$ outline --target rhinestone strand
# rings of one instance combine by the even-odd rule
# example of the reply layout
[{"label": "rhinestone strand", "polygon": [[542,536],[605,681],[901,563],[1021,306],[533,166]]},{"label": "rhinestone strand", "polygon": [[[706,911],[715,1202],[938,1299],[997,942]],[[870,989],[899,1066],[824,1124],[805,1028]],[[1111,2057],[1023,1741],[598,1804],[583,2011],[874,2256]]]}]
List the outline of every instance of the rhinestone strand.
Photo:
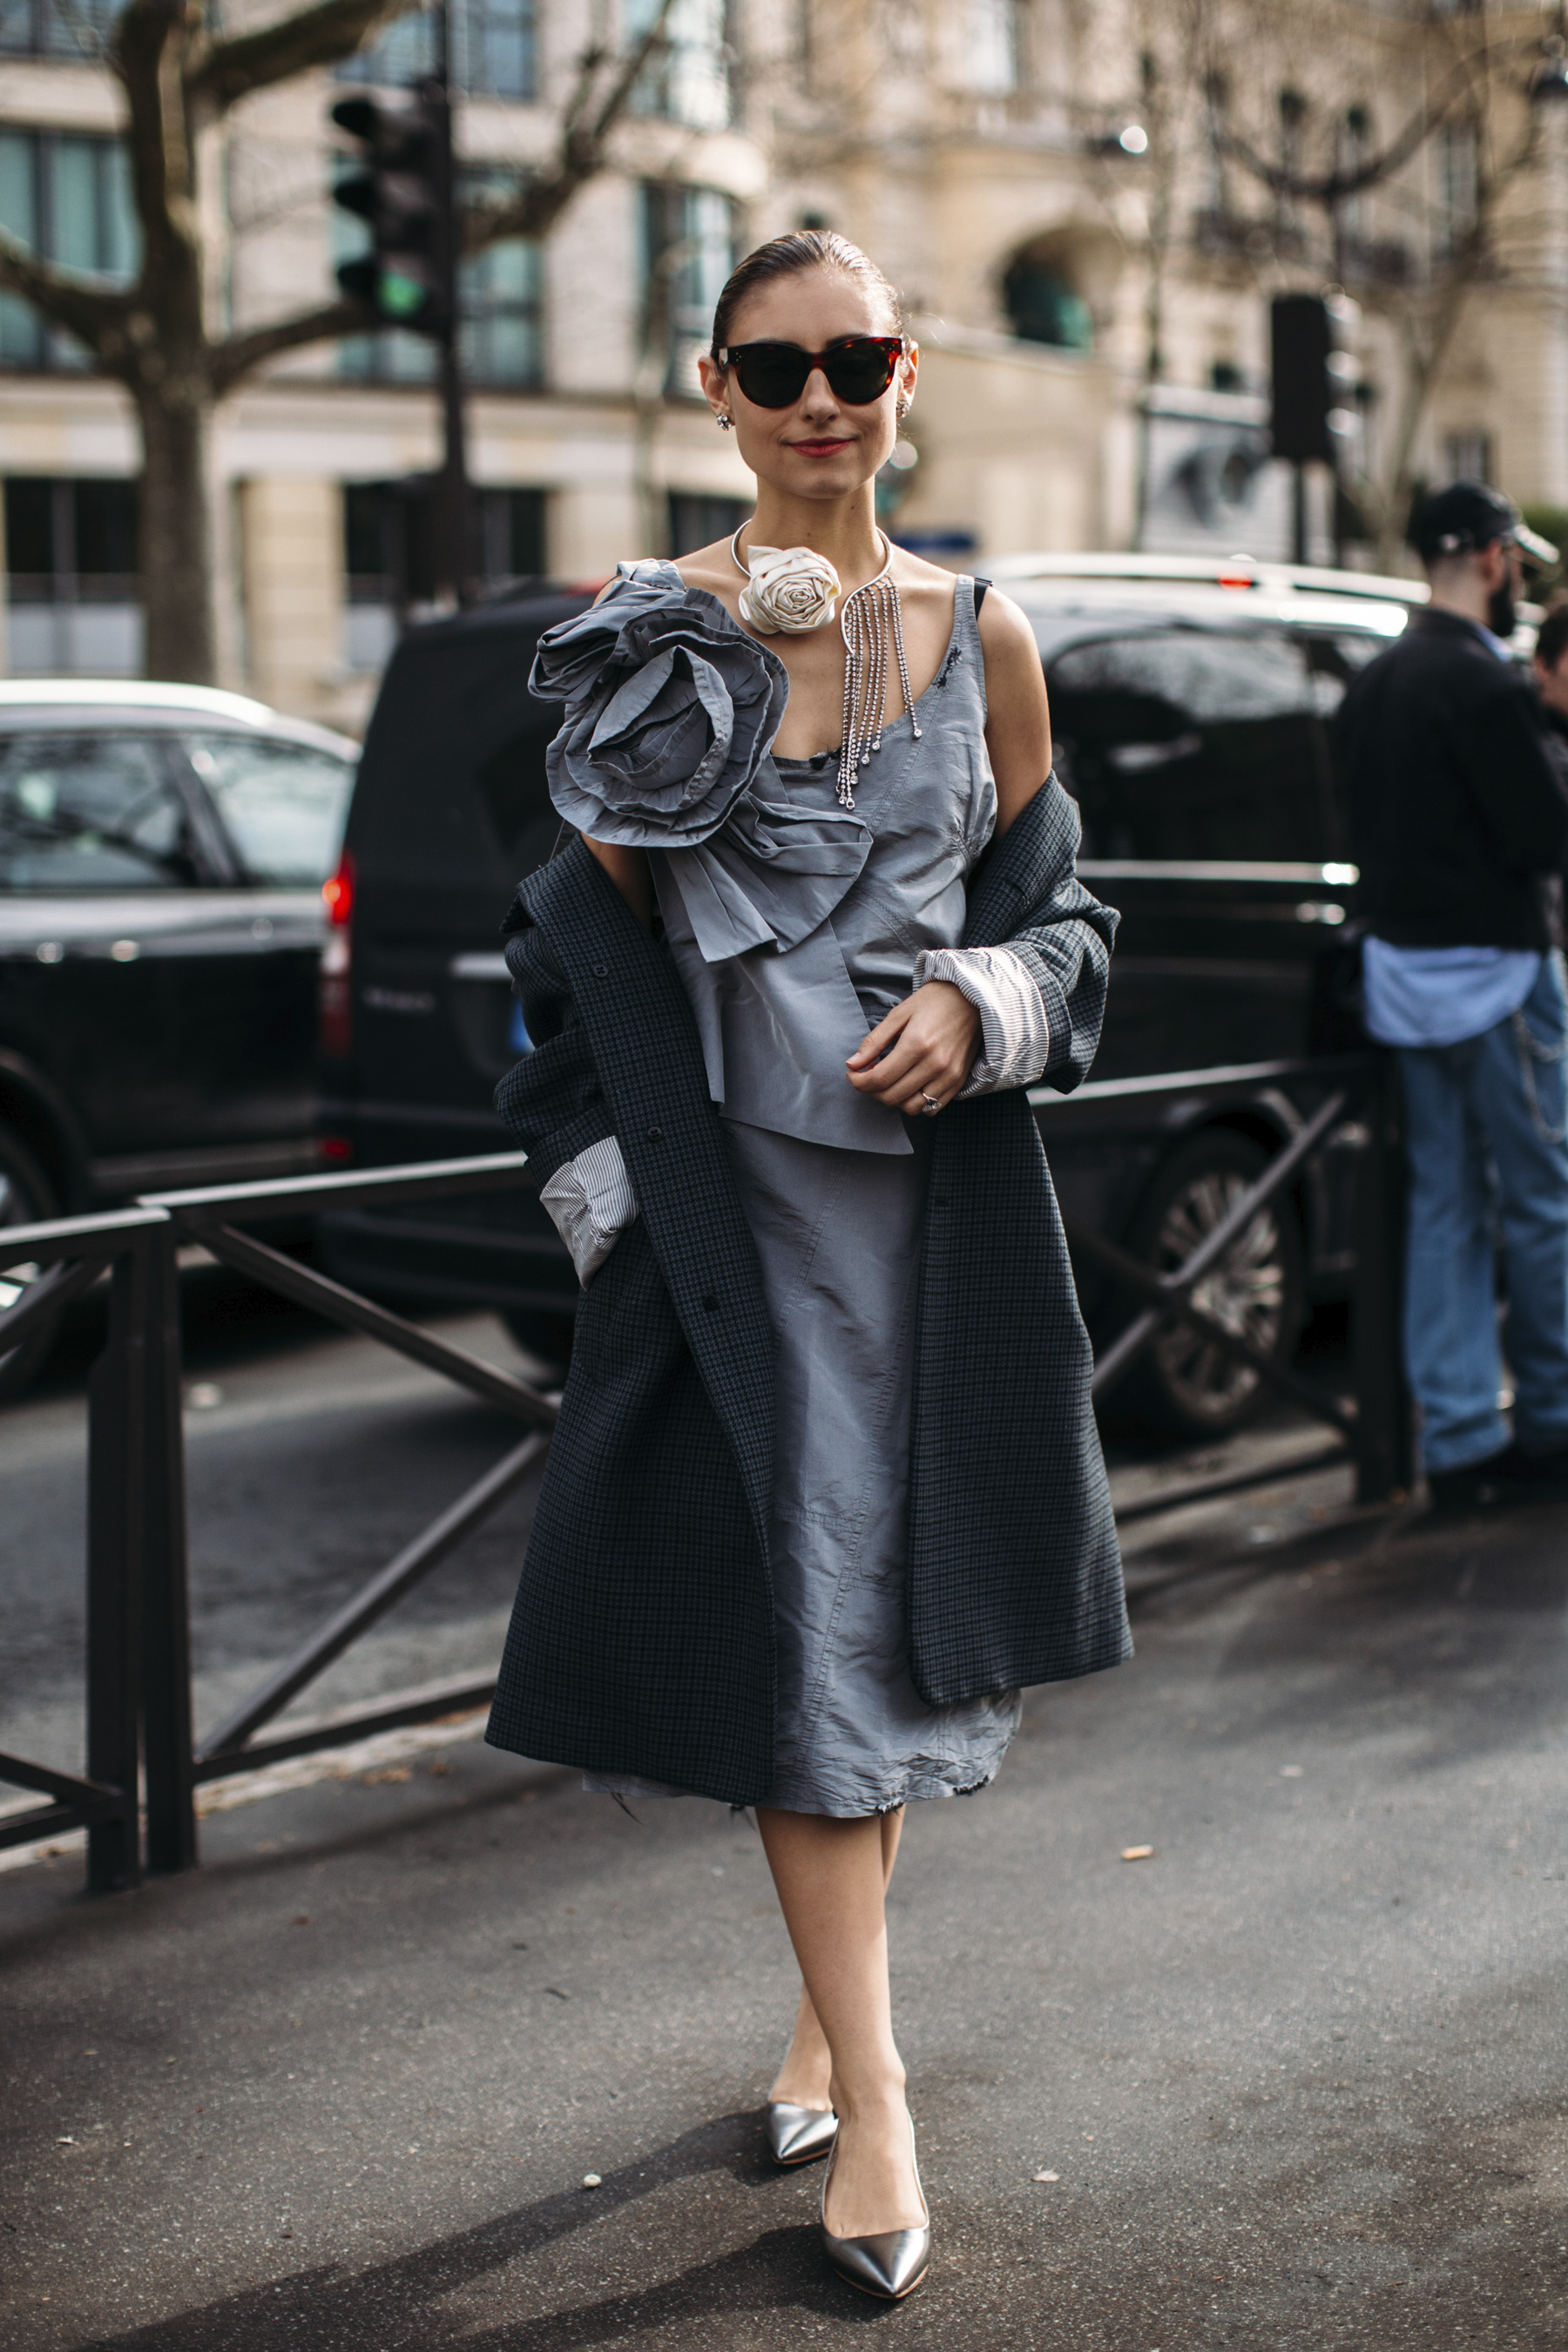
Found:
[{"label": "rhinestone strand", "polygon": [[910,714],[914,740],[921,740],[921,732],[914,709],[901,627],[901,606],[897,586],[889,578],[892,547],[884,534],[886,555],[882,572],[843,601],[839,621],[847,654],[844,714],[836,796],[845,809],[854,809],[854,776],[882,746],[890,648],[899,673],[904,709]]}]

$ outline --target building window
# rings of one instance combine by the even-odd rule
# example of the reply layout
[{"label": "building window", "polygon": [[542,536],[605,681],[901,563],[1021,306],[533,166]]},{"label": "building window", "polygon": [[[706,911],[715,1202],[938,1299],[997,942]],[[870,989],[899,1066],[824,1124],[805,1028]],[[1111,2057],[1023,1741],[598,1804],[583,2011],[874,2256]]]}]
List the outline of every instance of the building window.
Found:
[{"label": "building window", "polygon": [[1215,219],[1228,216],[1231,205],[1228,165],[1225,142],[1229,134],[1230,85],[1225,74],[1214,70],[1205,76],[1203,86],[1205,110],[1205,134],[1202,156],[1204,209]]},{"label": "building window", "polygon": [[1004,301],[1016,335],[1024,340],[1063,350],[1088,352],[1093,347],[1093,327],[1089,305],[1058,269],[1023,255],[1011,265],[1003,282]]},{"label": "building window", "polygon": [[110,29],[120,10],[121,0],[12,0],[0,14],[0,53],[101,64]]},{"label": "building window", "polygon": [[[1373,155],[1373,124],[1368,108],[1354,104],[1345,111],[1339,135],[1338,167],[1342,173],[1351,178],[1367,167]],[[1363,241],[1367,231],[1367,211],[1365,193],[1359,191],[1343,200],[1339,208],[1339,224],[1345,236]]]},{"label": "building window", "polygon": [[[452,88],[463,95],[527,101],[536,97],[536,34],[534,0],[451,0],[450,26]],[[434,18],[426,9],[416,9],[395,21],[377,43],[349,59],[338,71],[340,80],[409,86],[433,74],[435,64]]]},{"label": "building window", "polygon": [[543,381],[541,251],[537,242],[517,238],[496,243],[463,262],[461,275],[461,352],[465,376],[475,384],[537,388]]},{"label": "building window", "polygon": [[739,257],[740,222],[737,205],[720,191],[660,184],[645,184],[644,224],[645,264],[645,332],[651,349],[668,348],[670,356],[665,389],[674,395],[701,397],[697,359],[710,348],[714,313],[721,289]]},{"label": "building window", "polygon": [[142,635],[137,571],[137,485],[124,478],[14,477],[5,482],[4,506],[7,571],[7,631],[10,667],[16,675],[135,675],[141,668]]},{"label": "building window", "polygon": [[752,501],[709,494],[671,491],[668,501],[669,553],[676,559],[719,541],[731,539],[752,513]]},{"label": "building window", "polygon": [[[475,385],[536,390],[543,381],[541,256],[537,243],[521,238],[503,240],[463,260],[459,272],[460,354],[465,378]],[[344,339],[338,346],[338,373],[363,381],[424,383],[435,380],[438,363],[437,347],[428,338],[386,327],[371,333]],[[334,264],[369,249],[369,226],[334,205],[331,210]],[[462,173],[463,193],[500,192],[516,184],[510,175],[478,168]],[[341,172],[351,174],[358,166],[347,157],[335,160]]]},{"label": "building window", "polygon": [[[634,94],[632,110],[701,131],[717,131],[730,127],[734,117],[729,0],[673,0],[661,46],[650,58]],[[625,37],[634,44],[648,28],[658,13],[658,0],[626,0]]]},{"label": "building window", "polygon": [[1439,257],[1451,260],[1478,226],[1479,193],[1477,134],[1472,123],[1446,125],[1436,141],[1437,201],[1436,245]]},{"label": "building window", "polygon": [[1019,0],[969,0],[963,20],[963,49],[961,66],[963,87],[979,95],[1005,95],[1016,91],[1021,83]]},{"label": "building window", "polygon": [[[343,488],[345,596],[345,658],[353,671],[380,670],[397,638],[399,617],[429,599],[435,573],[428,477],[397,482],[348,483]],[[546,492],[537,488],[480,488],[471,492],[478,577],[491,590],[544,577],[546,570]]]},{"label": "building window", "polygon": [[1447,435],[1444,445],[1445,481],[1451,482],[1465,480],[1490,483],[1493,479],[1492,437],[1483,430]]},{"label": "building window", "polygon": [[[0,130],[0,223],[31,251],[68,268],[119,284],[133,279],[138,267],[139,242],[127,152],[119,140],[59,132],[7,129]],[[74,339],[45,322],[16,297],[0,297],[0,364],[21,368],[80,371],[91,367],[91,356]]]}]

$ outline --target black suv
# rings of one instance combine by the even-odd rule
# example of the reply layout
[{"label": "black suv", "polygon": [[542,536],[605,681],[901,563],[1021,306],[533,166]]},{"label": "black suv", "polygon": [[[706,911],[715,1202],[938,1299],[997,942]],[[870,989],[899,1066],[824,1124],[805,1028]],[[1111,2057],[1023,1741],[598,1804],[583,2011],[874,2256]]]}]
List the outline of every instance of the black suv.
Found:
[{"label": "black suv", "polygon": [[[1065,1207],[1159,1264],[1184,1257],[1301,1119],[1289,1085],[1261,1084],[1224,1105],[1162,1103],[1140,1119],[1119,1102],[1096,1127],[1095,1082],[1294,1057],[1345,1039],[1324,1027],[1353,881],[1326,725],[1352,674],[1400,632],[1419,589],[1342,574],[1152,559],[1014,559],[994,569],[1034,624],[1049,686],[1059,774],[1081,804],[1084,877],[1123,913],[1102,1044],[1090,1087],[1075,1097],[1069,1146],[1047,1088],[1036,1104]],[[327,1149],[366,1165],[506,1148],[489,1094],[527,1044],[500,950],[499,925],[518,877],[549,855],[559,829],[548,799],[543,754],[560,714],[529,697],[526,679],[539,632],[589,600],[580,593],[489,608],[411,634],[394,656],[372,724],[348,826],[338,898],[344,919],[327,955]],[[536,1354],[564,1360],[577,1287],[569,1261],[533,1195],[521,1189],[410,1212],[355,1213],[329,1220],[324,1245],[345,1279],[414,1305],[491,1305]],[[1266,1212],[1210,1285],[1210,1311],[1237,1313],[1259,1343],[1289,1353],[1311,1300],[1343,1295],[1350,1268],[1347,1154],[1330,1152],[1279,1212]],[[1174,1332],[1150,1352],[1140,1402],[1186,1433],[1213,1434],[1235,1425],[1258,1395],[1258,1375]],[[1092,1324],[1114,1304],[1085,1272],[1084,1298]]]},{"label": "black suv", "polygon": [[[26,1223],[113,1202],[153,1189],[305,1171],[320,1160],[315,1131],[317,993],[325,916],[321,889],[336,867],[359,747],[238,696],[195,688],[68,679],[0,685],[0,1223]],[[52,1336],[46,1330],[0,1360],[0,1391],[16,1392],[42,1361]],[[0,1306],[17,1296],[13,1276],[0,1283]]]}]

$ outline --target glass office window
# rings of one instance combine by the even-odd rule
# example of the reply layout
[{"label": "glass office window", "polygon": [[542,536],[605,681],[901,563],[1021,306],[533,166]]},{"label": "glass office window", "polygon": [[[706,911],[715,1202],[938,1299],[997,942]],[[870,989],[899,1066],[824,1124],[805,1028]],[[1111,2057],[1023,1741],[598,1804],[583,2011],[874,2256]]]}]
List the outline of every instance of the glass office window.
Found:
[{"label": "glass office window", "polygon": [[710,345],[715,307],[723,286],[740,256],[740,215],[733,200],[720,191],[658,183],[645,185],[645,331],[656,341],[667,342],[670,356],[666,388],[675,394],[701,397],[696,360]]},{"label": "glass office window", "polygon": [[[634,110],[709,131],[726,130],[734,118],[729,0],[675,0],[665,24],[663,41],[650,58],[632,99]],[[642,37],[658,15],[658,0],[626,0],[625,37],[631,44]]]},{"label": "glass office window", "polygon": [[[128,156],[121,141],[98,136],[5,128],[0,131],[0,224],[30,250],[52,261],[115,284],[129,282],[136,274],[140,248]],[[28,306],[14,297],[0,297],[0,362],[13,367],[79,371],[90,366],[90,357],[77,341],[42,320]]]},{"label": "glass office window", "polygon": [[[450,23],[452,87],[463,95],[529,101],[536,96],[537,46],[534,0],[453,0]],[[427,10],[416,10],[395,20],[374,45],[353,56],[338,70],[338,79],[349,82],[408,86],[433,73],[435,63],[434,22]]]}]

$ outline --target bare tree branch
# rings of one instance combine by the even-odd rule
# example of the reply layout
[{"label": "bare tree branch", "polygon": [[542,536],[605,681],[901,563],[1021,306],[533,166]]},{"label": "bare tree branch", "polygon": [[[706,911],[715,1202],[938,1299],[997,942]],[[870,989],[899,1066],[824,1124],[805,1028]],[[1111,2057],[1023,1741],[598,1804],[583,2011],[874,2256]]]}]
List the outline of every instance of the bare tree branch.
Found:
[{"label": "bare tree branch", "polygon": [[527,178],[513,194],[470,205],[463,225],[463,249],[472,253],[507,237],[538,238],[547,234],[580,188],[604,167],[605,141],[626,110],[637,81],[655,51],[663,46],[674,0],[661,0],[647,30],[618,62],[605,93],[595,101],[595,92],[607,53],[592,47],[581,57],[573,93],[565,109],[554,167]]},{"label": "bare tree branch", "polygon": [[220,397],[241,379],[268,360],[322,341],[374,331],[380,322],[364,306],[346,298],[282,320],[233,335],[211,347],[210,363],[215,394]]},{"label": "bare tree branch", "polygon": [[0,288],[22,298],[50,323],[76,336],[107,365],[113,364],[104,346],[114,347],[131,299],[124,289],[110,290],[89,279],[63,271],[37,258],[9,232],[0,228]]},{"label": "bare tree branch", "polygon": [[1447,123],[1473,115],[1477,104],[1475,73],[1478,67],[1484,72],[1493,61],[1479,55],[1459,58],[1419,109],[1384,148],[1354,169],[1315,174],[1295,173],[1264,156],[1246,140],[1226,128],[1211,100],[1214,144],[1218,152],[1237,163],[1276,195],[1331,207],[1379,184],[1404,167],[1434,132]]},{"label": "bare tree branch", "polygon": [[249,92],[280,82],[306,69],[337,63],[357,51],[371,36],[407,11],[415,0],[317,0],[315,4],[251,32],[214,43],[195,54],[186,74],[186,91],[220,113]]}]

